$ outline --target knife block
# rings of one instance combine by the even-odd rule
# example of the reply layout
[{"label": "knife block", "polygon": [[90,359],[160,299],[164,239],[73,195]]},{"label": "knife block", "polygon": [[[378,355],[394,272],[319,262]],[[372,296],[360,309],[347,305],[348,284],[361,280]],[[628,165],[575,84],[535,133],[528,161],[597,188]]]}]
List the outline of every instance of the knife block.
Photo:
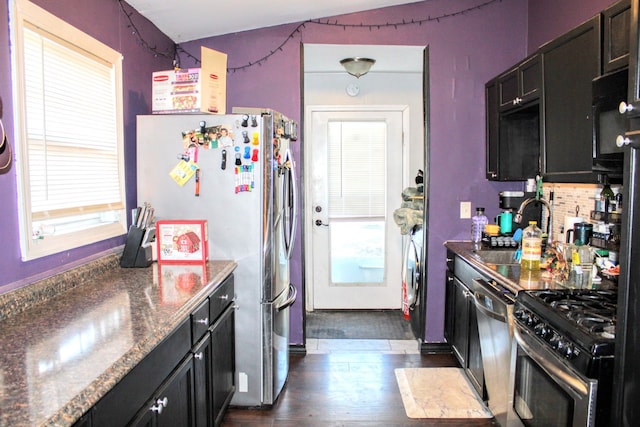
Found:
[{"label": "knife block", "polygon": [[124,268],[130,268],[135,267],[142,268],[150,266],[152,262],[152,249],[151,244],[143,244],[144,237],[147,230],[132,225],[129,230],[122,256],[120,260],[120,266]]}]

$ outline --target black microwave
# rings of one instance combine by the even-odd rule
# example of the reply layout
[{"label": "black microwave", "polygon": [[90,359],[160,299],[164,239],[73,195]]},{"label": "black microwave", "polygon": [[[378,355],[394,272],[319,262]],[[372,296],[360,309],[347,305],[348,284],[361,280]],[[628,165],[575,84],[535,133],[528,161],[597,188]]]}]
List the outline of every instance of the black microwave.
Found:
[{"label": "black microwave", "polygon": [[628,82],[628,69],[624,68],[601,76],[593,80],[592,85],[593,136],[593,171],[606,174],[613,178],[622,176],[624,150],[616,145],[616,137],[628,131],[629,122],[627,118],[619,112],[619,106],[622,101],[626,101]]}]

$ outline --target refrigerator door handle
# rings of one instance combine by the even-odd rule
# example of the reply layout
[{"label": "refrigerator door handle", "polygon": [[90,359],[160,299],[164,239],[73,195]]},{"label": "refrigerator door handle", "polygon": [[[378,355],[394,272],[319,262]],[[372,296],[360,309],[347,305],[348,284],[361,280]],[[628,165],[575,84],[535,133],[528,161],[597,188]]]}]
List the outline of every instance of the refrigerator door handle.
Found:
[{"label": "refrigerator door handle", "polygon": [[290,164],[289,173],[290,186],[289,186],[291,194],[290,194],[292,206],[291,213],[292,217],[289,222],[290,229],[288,230],[289,240],[287,243],[287,259],[291,259],[294,244],[297,225],[298,205],[298,195],[297,186],[295,165],[292,153],[288,148],[286,154],[286,158]]},{"label": "refrigerator door handle", "polygon": [[291,306],[296,301],[297,295],[297,290],[291,283],[289,286],[289,294],[287,299],[280,305],[274,308],[279,312]]}]

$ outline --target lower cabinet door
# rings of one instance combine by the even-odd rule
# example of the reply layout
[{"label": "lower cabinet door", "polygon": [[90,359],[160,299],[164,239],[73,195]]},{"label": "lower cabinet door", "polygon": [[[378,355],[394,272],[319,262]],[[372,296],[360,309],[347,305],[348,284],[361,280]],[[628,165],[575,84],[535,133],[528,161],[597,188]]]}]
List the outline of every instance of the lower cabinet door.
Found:
[{"label": "lower cabinet door", "polygon": [[214,423],[213,404],[213,394],[212,385],[213,375],[212,370],[213,366],[212,361],[212,342],[210,333],[208,331],[204,338],[194,347],[193,352],[195,396],[195,419],[196,427],[212,427]]},{"label": "lower cabinet door", "polygon": [[234,304],[231,304],[214,324],[211,330],[212,353],[213,393],[213,412],[215,423],[215,427],[221,425],[225,411],[235,391],[235,309]]},{"label": "lower cabinet door", "polygon": [[137,427],[145,426],[166,427],[195,427],[194,390],[194,371],[193,358],[190,354],[159,388],[154,396],[140,412],[131,425]]}]

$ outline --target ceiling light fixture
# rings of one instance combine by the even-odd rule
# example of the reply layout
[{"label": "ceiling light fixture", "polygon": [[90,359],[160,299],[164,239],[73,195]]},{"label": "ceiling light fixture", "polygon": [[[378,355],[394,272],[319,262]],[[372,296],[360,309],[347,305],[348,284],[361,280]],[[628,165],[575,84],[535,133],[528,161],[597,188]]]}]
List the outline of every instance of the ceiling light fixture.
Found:
[{"label": "ceiling light fixture", "polygon": [[369,72],[370,68],[373,66],[376,61],[374,59],[357,57],[351,58],[346,58],[340,61],[340,63],[345,69],[348,73],[358,78],[363,75]]}]

